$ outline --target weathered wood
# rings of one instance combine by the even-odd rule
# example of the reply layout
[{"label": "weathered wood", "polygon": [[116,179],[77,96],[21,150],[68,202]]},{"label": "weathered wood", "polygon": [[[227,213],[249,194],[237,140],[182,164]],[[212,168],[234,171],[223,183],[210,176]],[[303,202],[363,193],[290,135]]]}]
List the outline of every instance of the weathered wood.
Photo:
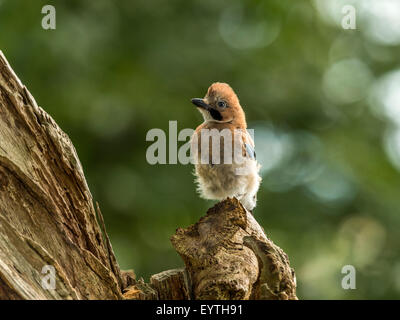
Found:
[{"label": "weathered wood", "polygon": [[121,273],[122,282],[123,288],[126,288],[136,283],[136,275],[133,269],[129,270],[122,270]]},{"label": "weathered wood", "polygon": [[135,279],[134,284],[133,284],[128,287],[124,289],[124,293],[123,295],[124,299],[131,300],[158,300],[158,292],[150,285],[146,283],[145,283],[143,279],[139,279],[137,282]]},{"label": "weathered wood", "polygon": [[246,211],[237,199],[233,198],[220,202],[208,211],[206,216],[201,218],[199,222],[185,229],[178,229],[171,239],[174,246],[183,259],[190,277],[192,294],[195,299],[296,299],[294,271],[290,268],[288,259],[281,249],[274,244],[267,237],[252,215]]},{"label": "weathered wood", "polygon": [[158,292],[158,298],[161,300],[190,300],[187,278],[187,276],[184,269],[172,269],[153,275],[150,279],[150,283],[153,288]]},{"label": "weathered wood", "polygon": [[[120,278],[119,271],[115,266],[115,258],[108,243],[104,241],[101,230],[97,222],[91,194],[87,185],[82,168],[74,147],[67,135],[62,131],[50,116],[39,107],[32,96],[14,73],[3,54],[0,51],[0,280],[1,294],[11,298],[34,299],[117,299],[121,298]],[[47,290],[41,287],[42,269],[45,265],[51,265],[56,269],[56,290]]]},{"label": "weathered wood", "polygon": [[243,243],[247,246],[254,252],[258,259],[260,268],[259,278],[253,287],[251,299],[260,300],[297,300],[296,291],[296,279],[294,271],[290,266],[288,256],[284,253],[282,249],[273,244],[273,242],[269,240],[267,241],[258,239],[253,236],[247,236],[243,238]]}]

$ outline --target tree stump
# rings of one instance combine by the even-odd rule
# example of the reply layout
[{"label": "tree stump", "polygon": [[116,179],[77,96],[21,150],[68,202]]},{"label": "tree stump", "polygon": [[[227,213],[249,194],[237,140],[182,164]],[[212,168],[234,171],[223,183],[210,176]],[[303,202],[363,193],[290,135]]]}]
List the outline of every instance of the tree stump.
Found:
[{"label": "tree stump", "polygon": [[171,240],[175,248],[184,261],[190,280],[191,288],[190,292],[192,299],[296,299],[296,287],[294,271],[289,265],[289,259],[283,251],[267,238],[263,230],[252,216],[241,204],[237,199],[233,198],[220,202],[208,211],[206,216],[201,218],[199,222],[185,229],[178,229]]}]

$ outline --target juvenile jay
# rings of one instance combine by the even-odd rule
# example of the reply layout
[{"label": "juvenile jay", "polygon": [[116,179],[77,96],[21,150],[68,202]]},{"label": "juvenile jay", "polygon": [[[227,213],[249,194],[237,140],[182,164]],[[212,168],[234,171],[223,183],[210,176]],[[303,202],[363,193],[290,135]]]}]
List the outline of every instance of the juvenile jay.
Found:
[{"label": "juvenile jay", "polygon": [[259,173],[260,166],[256,160],[253,140],[248,131],[244,112],[234,91],[228,84],[216,82],[210,86],[204,98],[195,98],[191,100],[203,116],[204,122],[196,128],[191,140],[191,150],[195,167],[195,173],[198,190],[202,198],[213,200],[222,200],[228,197],[236,197],[248,211],[252,212],[256,205],[257,195],[261,180]]}]

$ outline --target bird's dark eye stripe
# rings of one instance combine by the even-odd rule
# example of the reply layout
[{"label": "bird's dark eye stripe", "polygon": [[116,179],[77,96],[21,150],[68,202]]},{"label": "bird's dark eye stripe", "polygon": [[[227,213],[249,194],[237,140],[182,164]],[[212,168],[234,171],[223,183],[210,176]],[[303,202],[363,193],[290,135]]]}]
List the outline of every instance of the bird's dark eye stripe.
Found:
[{"label": "bird's dark eye stripe", "polygon": [[222,120],[222,116],[221,113],[214,109],[210,109],[210,113],[213,119],[216,120],[220,121]]}]

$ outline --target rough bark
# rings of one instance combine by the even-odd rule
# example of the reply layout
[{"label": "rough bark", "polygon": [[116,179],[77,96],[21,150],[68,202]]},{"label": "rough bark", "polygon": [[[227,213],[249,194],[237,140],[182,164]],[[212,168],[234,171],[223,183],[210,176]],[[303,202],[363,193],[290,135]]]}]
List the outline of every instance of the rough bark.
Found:
[{"label": "rough bark", "polygon": [[270,300],[285,299],[296,299],[296,282],[293,269],[289,265],[289,260],[286,254],[267,237],[262,229],[251,214],[243,207],[237,199],[233,198],[220,202],[208,211],[206,216],[201,218],[199,222],[185,229],[178,229],[171,240],[175,248],[183,259],[190,279],[190,294],[193,299],[266,299]]},{"label": "rough bark", "polygon": [[[228,199],[216,205],[197,223],[185,229],[178,229],[171,242],[184,260],[185,269],[168,270],[152,276],[149,283],[137,279],[133,271],[121,271],[114,255],[99,206],[95,206],[74,147],[69,138],[48,114],[39,107],[32,96],[14,73],[0,50],[0,299],[213,299],[295,299],[295,278],[285,253],[268,239],[252,215],[247,212],[236,199]],[[56,289],[45,289],[42,285],[42,268],[49,265],[55,268]]]},{"label": "rough bark", "polygon": [[[108,239],[104,240],[97,220],[91,194],[85,180],[82,168],[74,147],[67,135],[61,130],[51,117],[39,107],[32,96],[14,73],[1,52],[0,57],[0,277],[0,298],[41,299],[117,299],[121,297],[121,278]],[[56,273],[56,290],[46,290],[41,287],[42,269],[46,265],[54,266]]]},{"label": "rough bark", "polygon": [[150,279],[150,283],[153,288],[158,292],[158,298],[161,300],[186,300],[190,299],[188,290],[189,286],[186,271],[183,269],[174,269],[172,270],[168,270],[152,276]]}]

